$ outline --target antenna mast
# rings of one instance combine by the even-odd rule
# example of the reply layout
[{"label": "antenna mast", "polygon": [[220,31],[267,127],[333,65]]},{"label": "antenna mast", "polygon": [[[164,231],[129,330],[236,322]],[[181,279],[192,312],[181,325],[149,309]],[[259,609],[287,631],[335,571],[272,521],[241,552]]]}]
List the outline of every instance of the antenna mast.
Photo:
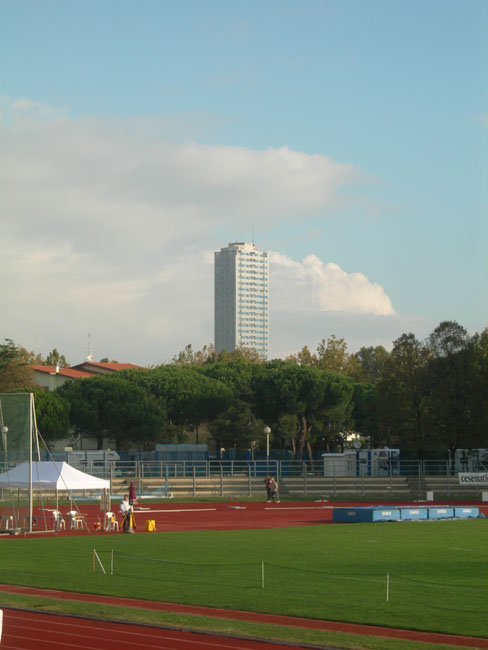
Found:
[{"label": "antenna mast", "polygon": [[94,357],[92,350],[91,337],[91,333],[88,333],[88,339],[87,352],[87,356],[86,360],[90,362],[93,361]]}]

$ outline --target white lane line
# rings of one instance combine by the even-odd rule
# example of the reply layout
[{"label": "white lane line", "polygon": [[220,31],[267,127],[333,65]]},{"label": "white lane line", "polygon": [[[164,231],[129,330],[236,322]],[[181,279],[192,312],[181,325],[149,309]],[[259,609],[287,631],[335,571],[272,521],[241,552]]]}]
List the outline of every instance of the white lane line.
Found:
[{"label": "white lane line", "polygon": [[284,506],[286,507],[280,507],[276,508],[270,507],[266,507],[263,509],[268,510],[274,511],[291,510],[298,510],[319,509],[321,510],[326,509],[331,509],[334,507],[332,506],[323,506],[301,507],[288,507]]},{"label": "white lane line", "polygon": [[197,512],[216,511],[218,508],[197,508],[195,509],[175,509],[153,510],[135,511],[134,514],[141,513],[139,514],[162,513],[169,513],[192,512]]}]

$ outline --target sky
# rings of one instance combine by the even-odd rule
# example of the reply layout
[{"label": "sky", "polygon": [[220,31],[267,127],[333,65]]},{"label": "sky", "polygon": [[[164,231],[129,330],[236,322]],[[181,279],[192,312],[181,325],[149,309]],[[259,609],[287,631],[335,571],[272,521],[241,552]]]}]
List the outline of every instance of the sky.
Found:
[{"label": "sky", "polygon": [[213,342],[213,253],[233,241],[251,241],[270,254],[270,358],[285,357],[307,345],[311,350],[333,334],[347,341],[349,353],[376,344],[391,349],[394,339],[410,331],[423,341],[441,321],[456,320],[472,334],[488,327],[488,2],[481,0],[143,0],[137,3],[127,0],[0,0],[0,336],[45,356],[55,347],[72,364],[81,363],[88,354],[146,366],[168,362],[189,343],[196,349]]}]

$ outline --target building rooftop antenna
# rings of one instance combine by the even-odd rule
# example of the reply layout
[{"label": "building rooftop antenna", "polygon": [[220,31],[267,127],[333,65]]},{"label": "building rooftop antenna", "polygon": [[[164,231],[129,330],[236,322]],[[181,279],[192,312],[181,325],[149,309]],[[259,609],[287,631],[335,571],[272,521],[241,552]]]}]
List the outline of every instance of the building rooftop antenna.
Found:
[{"label": "building rooftop antenna", "polygon": [[88,337],[87,354],[86,361],[91,362],[93,361],[94,357],[92,349],[91,338],[91,333],[88,333]]}]

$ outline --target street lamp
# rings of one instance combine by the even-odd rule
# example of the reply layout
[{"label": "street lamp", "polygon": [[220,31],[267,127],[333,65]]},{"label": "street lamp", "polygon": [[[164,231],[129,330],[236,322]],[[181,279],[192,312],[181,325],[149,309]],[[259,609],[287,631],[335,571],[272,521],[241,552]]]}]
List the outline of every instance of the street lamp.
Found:
[{"label": "street lamp", "polygon": [[269,473],[269,438],[271,431],[270,427],[269,426],[265,426],[263,431],[266,436],[266,451],[267,469],[267,473]]},{"label": "street lamp", "polygon": [[6,426],[2,426],[1,429],[2,436],[2,440],[4,451],[4,463],[6,471],[8,471],[8,464],[7,443],[7,439],[8,427]]}]

